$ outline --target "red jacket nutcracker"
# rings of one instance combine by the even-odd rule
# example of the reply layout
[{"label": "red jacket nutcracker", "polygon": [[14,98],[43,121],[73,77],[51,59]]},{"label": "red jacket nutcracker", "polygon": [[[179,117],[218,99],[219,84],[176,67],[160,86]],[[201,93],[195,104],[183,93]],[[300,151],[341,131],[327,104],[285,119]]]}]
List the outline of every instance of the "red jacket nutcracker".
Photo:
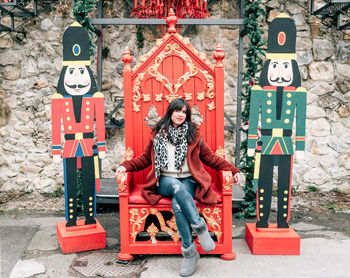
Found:
[{"label": "red jacket nutcracker", "polygon": [[[86,219],[85,224],[95,224],[95,186],[99,191],[99,174],[97,153],[100,158],[104,158],[105,154],[104,98],[102,93],[96,91],[96,83],[90,68],[89,45],[89,39],[87,31],[79,24],[76,22],[67,28],[63,36],[63,66],[58,83],[57,92],[52,98],[52,152],[55,162],[60,161],[61,151],[61,117],[63,122],[65,142],[63,152],[64,178],[65,186],[66,218],[67,222],[66,226],[76,226],[77,169],[81,168],[81,174],[84,214]],[[96,121],[96,128],[97,146],[95,145],[94,136],[94,121]]]}]

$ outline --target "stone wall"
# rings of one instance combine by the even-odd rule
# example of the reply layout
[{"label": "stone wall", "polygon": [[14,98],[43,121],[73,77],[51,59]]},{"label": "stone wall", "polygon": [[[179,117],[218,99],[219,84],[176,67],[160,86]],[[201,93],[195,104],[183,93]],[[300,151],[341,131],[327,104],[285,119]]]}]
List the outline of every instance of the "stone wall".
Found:
[{"label": "stone wall", "polygon": [[[63,184],[62,165],[52,164],[51,151],[51,97],[56,91],[56,86],[62,63],[62,35],[64,30],[73,20],[71,13],[71,5],[68,0],[68,7],[52,5],[52,10],[26,25],[23,31],[0,35],[0,190],[34,190],[42,192],[52,192]],[[350,62],[350,47],[349,36],[326,26],[292,1],[279,1],[273,0],[264,2],[267,12],[263,27],[267,31],[267,25],[279,12],[285,12],[292,16],[296,23],[298,31],[297,43],[298,61],[302,77],[302,84],[308,90],[307,139],[305,159],[294,164],[293,185],[299,190],[304,190],[311,185],[317,186],[324,190],[330,190],[336,187],[345,191],[350,191]],[[136,60],[151,49],[156,39],[146,26],[143,32],[145,39],[143,49],[137,49],[136,26],[109,26],[103,30],[103,92],[105,96],[105,110],[107,115],[123,97],[121,56],[126,46],[130,47]],[[232,27],[200,26],[189,33],[190,42],[213,62],[212,55],[217,43],[221,44],[226,54],[225,63],[225,110],[235,121],[236,109],[236,102],[238,43],[238,29]],[[117,165],[123,160],[124,146],[124,129],[120,130],[107,130],[107,156],[103,163],[103,177],[113,178]],[[212,18],[239,18],[238,1],[219,0],[211,9]],[[121,5],[122,1],[106,2],[104,13],[106,17],[126,17],[125,7]],[[228,161],[234,162],[235,134],[227,131],[225,146]],[[121,110],[114,116],[118,119],[124,118]],[[307,1],[299,1],[300,5],[307,7]],[[95,73],[95,66],[90,67]]]}]

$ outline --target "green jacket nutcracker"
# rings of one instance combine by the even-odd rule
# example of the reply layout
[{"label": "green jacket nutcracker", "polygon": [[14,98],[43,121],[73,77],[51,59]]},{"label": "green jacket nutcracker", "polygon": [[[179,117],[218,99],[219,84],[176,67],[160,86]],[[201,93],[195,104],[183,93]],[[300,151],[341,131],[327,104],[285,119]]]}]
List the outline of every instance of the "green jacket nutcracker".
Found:
[{"label": "green jacket nutcracker", "polygon": [[[248,155],[253,156],[255,151],[255,160],[254,181],[257,185],[257,228],[267,228],[271,205],[273,174],[274,165],[278,167],[278,205],[277,228],[289,228],[292,169],[294,152],[292,139],[294,118],[296,119],[295,126],[296,158],[301,159],[304,153],[305,143],[306,99],[306,90],[300,86],[301,82],[295,53],[296,33],[296,28],[292,19],[287,14],[281,14],[269,24],[267,59],[261,73],[259,84],[252,87],[251,94],[248,139]],[[260,115],[261,123],[261,137],[257,144],[257,132]]]}]

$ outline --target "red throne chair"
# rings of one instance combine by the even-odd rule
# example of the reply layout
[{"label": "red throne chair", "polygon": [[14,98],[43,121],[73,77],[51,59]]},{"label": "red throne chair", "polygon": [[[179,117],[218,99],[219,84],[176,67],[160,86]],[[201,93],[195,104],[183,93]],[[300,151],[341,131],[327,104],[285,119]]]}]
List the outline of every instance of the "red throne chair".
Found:
[{"label": "red throne chair", "polygon": [[[144,151],[151,133],[151,127],[165,114],[168,104],[175,98],[181,97],[188,101],[192,110],[192,120],[198,124],[203,138],[218,155],[224,157],[224,70],[222,62],[225,56],[219,44],[213,55],[217,65],[212,65],[206,58],[204,54],[200,53],[190,44],[188,39],[183,37],[176,32],[175,25],[178,19],[172,14],[167,18],[168,32],[162,39],[158,39],[155,45],[148,54],[142,57],[133,69],[129,66],[133,59],[127,47],[121,61],[125,63],[123,74],[124,93],[125,133],[125,158],[129,159],[139,156]],[[181,254],[181,243],[171,206],[171,199],[163,198],[153,207],[141,196],[140,185],[145,183],[150,167],[142,171],[129,173],[118,176],[118,180],[120,215],[121,250],[117,257],[121,260],[131,260],[133,254]],[[209,254],[221,254],[221,258],[227,260],[233,260],[236,256],[232,249],[232,192],[233,178],[231,172],[214,170],[206,166],[207,171],[212,175],[212,186],[217,194],[218,203],[214,205],[207,205],[196,202],[198,210],[208,224],[208,228],[216,244],[216,249]],[[205,253],[197,242],[199,253]]]}]

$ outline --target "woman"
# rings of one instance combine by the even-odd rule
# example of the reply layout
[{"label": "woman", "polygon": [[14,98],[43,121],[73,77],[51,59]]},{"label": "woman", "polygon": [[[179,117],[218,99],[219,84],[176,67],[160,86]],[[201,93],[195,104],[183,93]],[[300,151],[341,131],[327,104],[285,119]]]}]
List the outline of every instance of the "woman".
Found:
[{"label": "woman", "polygon": [[182,243],[181,251],[184,257],[180,272],[180,276],[189,276],[194,273],[199,256],[196,245],[192,241],[191,227],[197,233],[201,246],[205,251],[209,252],[215,249],[215,244],[208,231],[206,223],[200,216],[195,205],[194,198],[204,204],[217,204],[216,195],[211,187],[211,176],[203,167],[202,162],[215,170],[230,170],[234,176],[235,184],[239,183],[238,169],[227,161],[215,155],[207,144],[203,141],[196,125],[191,120],[191,111],[189,105],[185,100],[179,98],[173,100],[169,105],[165,115],[152,129],[151,137],[143,154],[132,160],[124,161],[116,171],[117,175],[123,172],[139,171],[152,165],[152,169],[147,176],[147,184],[143,186],[142,193],[143,197],[152,205],[156,204],[162,197],[172,198],[172,205],[178,230],[180,234]]}]

